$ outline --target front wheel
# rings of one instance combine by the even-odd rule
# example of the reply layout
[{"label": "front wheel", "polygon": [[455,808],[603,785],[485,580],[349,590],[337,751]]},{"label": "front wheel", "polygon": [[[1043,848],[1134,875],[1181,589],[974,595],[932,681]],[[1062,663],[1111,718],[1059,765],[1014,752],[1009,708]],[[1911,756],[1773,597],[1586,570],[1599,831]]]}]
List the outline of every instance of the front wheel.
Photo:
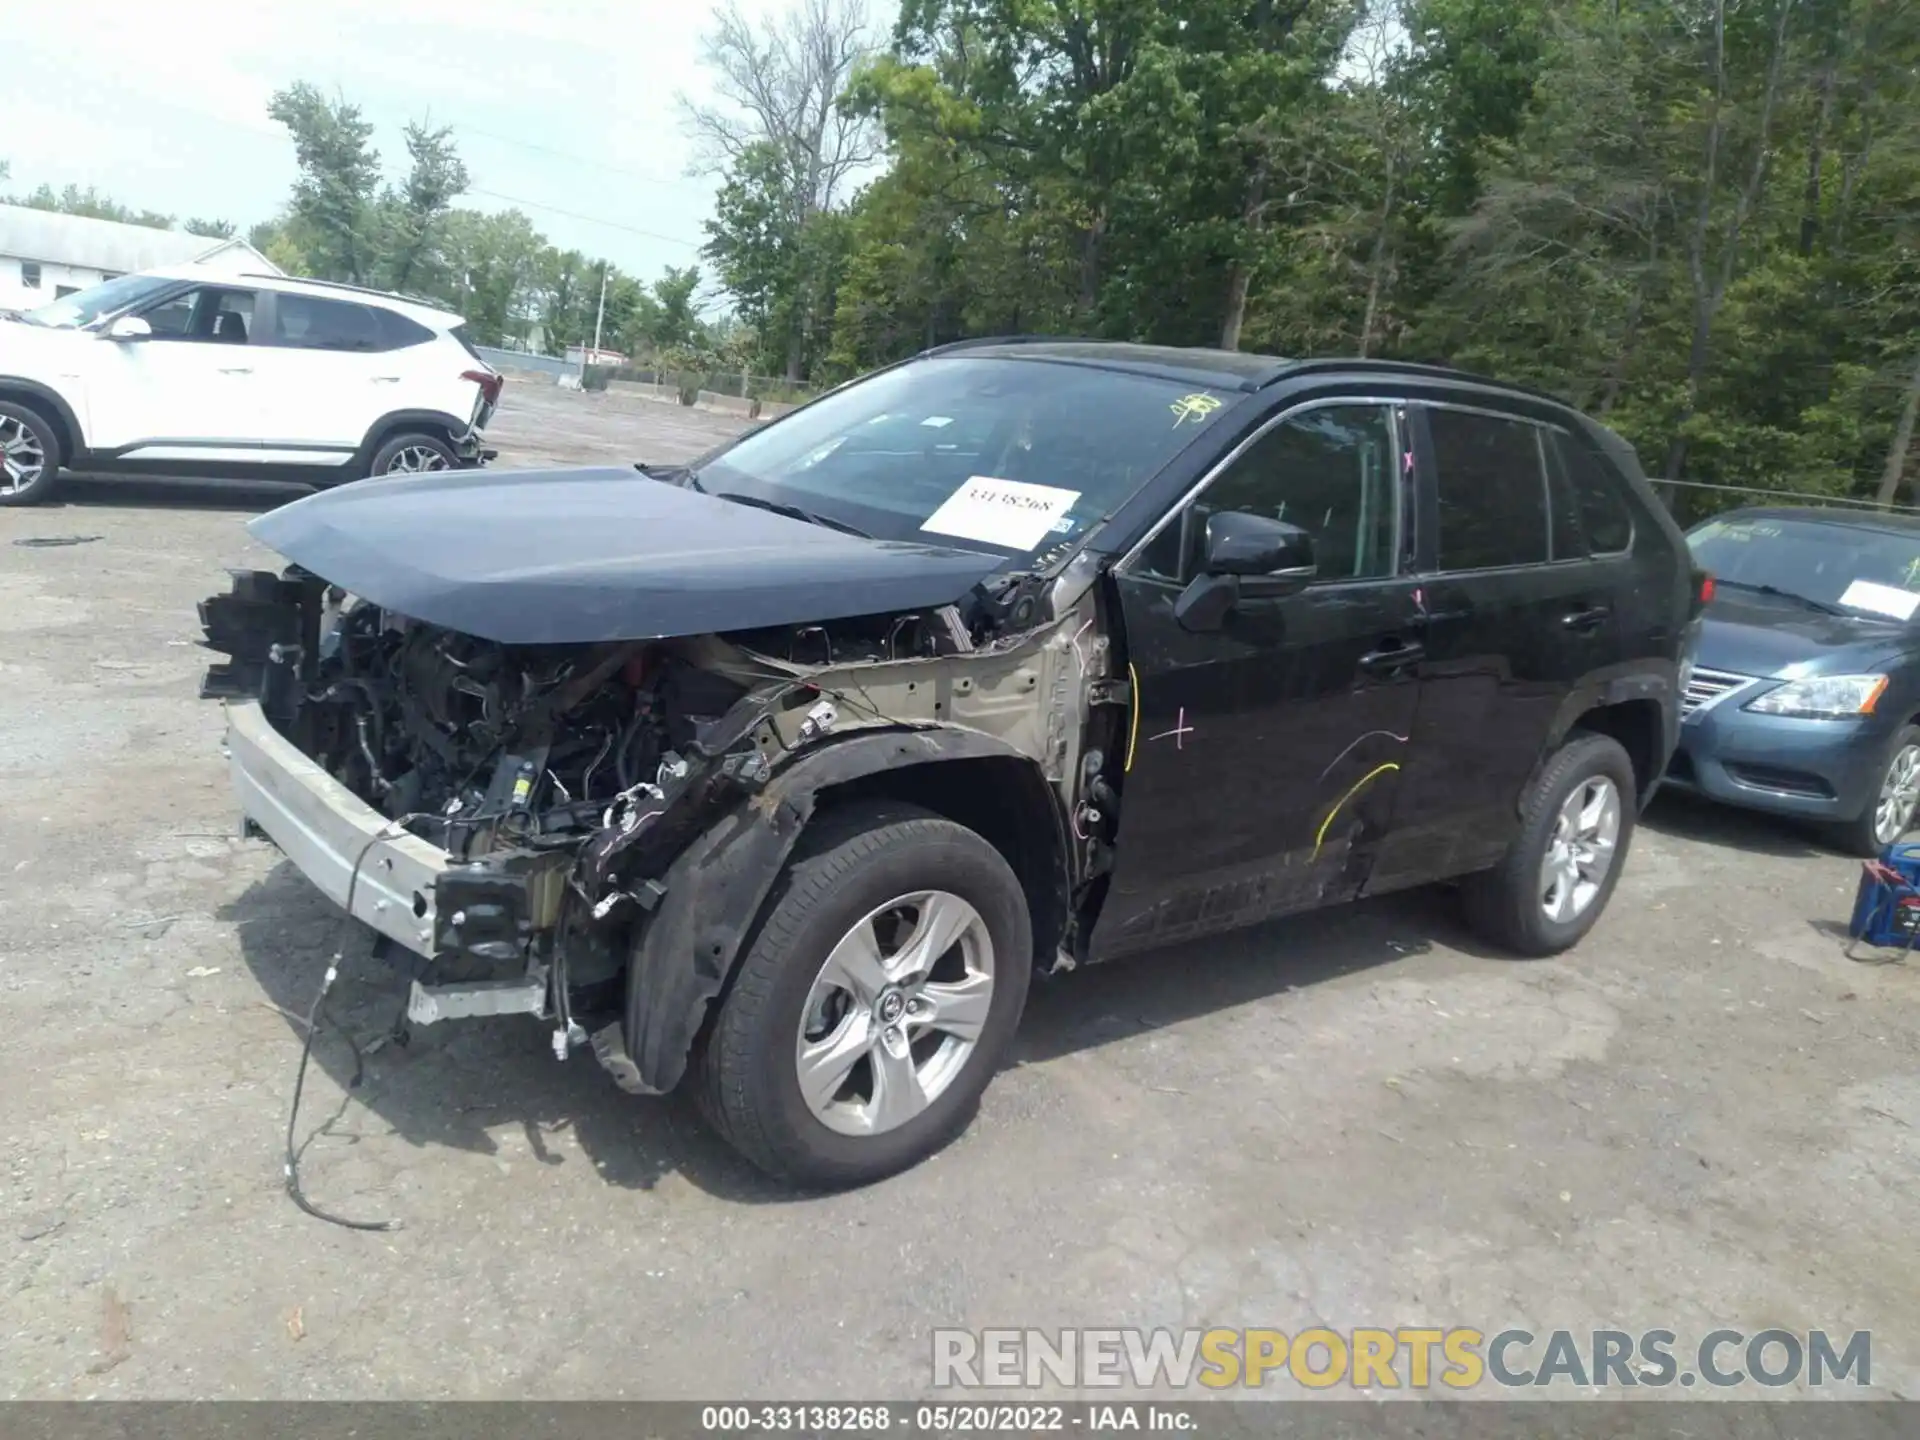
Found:
[{"label": "front wheel", "polygon": [[37,411],[11,401],[0,401],[0,506],[24,506],[48,499],[53,490],[60,461],[59,441],[52,426]]},{"label": "front wheel", "polygon": [[1889,746],[1875,796],[1859,818],[1832,827],[1835,844],[1849,854],[1864,858],[1877,857],[1887,846],[1901,839],[1913,825],[1920,802],[1920,729],[1910,725],[1901,728]]},{"label": "front wheel", "polygon": [[1522,955],[1536,957],[1557,954],[1578,942],[1596,923],[1617,882],[1634,828],[1636,780],[1630,759],[1618,742],[1605,735],[1577,731],[1541,768],[1521,800],[1521,828],[1500,865],[1468,878],[1461,887],[1468,917],[1475,930],[1490,942]]},{"label": "front wheel", "polygon": [[802,1185],[835,1188],[867,1183],[910,1167],[960,1134],[1007,1050],[1022,1010],[1032,967],[1031,924],[1023,890],[1003,856],[976,832],[916,808],[889,805],[848,808],[818,820],[781,878],[700,1059],[703,1109],[725,1137],[760,1169]]},{"label": "front wheel", "polygon": [[388,475],[443,471],[459,468],[459,461],[452,448],[444,438],[427,432],[405,432],[389,438],[377,450],[369,466],[369,476],[376,477]]}]

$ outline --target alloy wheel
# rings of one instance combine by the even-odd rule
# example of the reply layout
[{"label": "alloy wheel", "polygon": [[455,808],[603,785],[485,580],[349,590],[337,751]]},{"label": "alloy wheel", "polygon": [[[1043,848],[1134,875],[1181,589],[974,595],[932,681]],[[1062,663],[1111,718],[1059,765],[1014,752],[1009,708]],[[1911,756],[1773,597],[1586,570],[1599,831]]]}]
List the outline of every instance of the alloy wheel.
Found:
[{"label": "alloy wheel", "polygon": [[1920,746],[1906,745],[1897,752],[1890,763],[1875,807],[1874,832],[1876,841],[1884,846],[1899,839],[1911,825],[1920,796]]},{"label": "alloy wheel", "polygon": [[925,1111],[959,1076],[974,1052],[990,1013],[994,983],[994,952],[985,922],[973,904],[946,891],[925,891],[897,897],[864,916],[833,948],[815,978],[802,1013],[794,1056],[801,1094],[812,1113],[830,1129],[845,1135],[870,1136],[897,1129]]},{"label": "alloy wheel", "polygon": [[1599,894],[1613,863],[1621,825],[1621,796],[1614,782],[1606,776],[1595,776],[1578,784],[1560,808],[1539,876],[1542,907],[1548,919],[1563,925],[1585,913]]},{"label": "alloy wheel", "polygon": [[0,416],[0,493],[20,493],[37,481],[45,470],[46,456],[44,448],[32,429],[15,416]]},{"label": "alloy wheel", "polygon": [[447,458],[433,447],[426,445],[409,445],[395,452],[384,473],[388,474],[442,471],[450,468]]}]

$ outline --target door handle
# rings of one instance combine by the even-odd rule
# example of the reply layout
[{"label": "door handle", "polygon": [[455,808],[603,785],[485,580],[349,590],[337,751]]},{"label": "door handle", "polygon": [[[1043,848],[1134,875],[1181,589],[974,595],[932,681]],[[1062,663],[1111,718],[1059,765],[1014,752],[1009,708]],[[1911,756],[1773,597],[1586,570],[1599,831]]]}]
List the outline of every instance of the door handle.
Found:
[{"label": "door handle", "polygon": [[234,367],[220,367],[219,373],[233,375],[253,373],[253,367],[249,366],[236,366]]},{"label": "door handle", "polygon": [[1381,647],[1363,655],[1358,662],[1360,669],[1371,672],[1391,671],[1418,661],[1425,656],[1425,646],[1417,642],[1401,642]]},{"label": "door handle", "polygon": [[1590,632],[1601,627],[1611,614],[1610,606],[1596,604],[1577,608],[1561,616],[1561,623],[1564,628],[1577,632]]},{"label": "door handle", "polygon": [[397,375],[378,375],[370,378],[376,383],[396,383],[402,378]]}]

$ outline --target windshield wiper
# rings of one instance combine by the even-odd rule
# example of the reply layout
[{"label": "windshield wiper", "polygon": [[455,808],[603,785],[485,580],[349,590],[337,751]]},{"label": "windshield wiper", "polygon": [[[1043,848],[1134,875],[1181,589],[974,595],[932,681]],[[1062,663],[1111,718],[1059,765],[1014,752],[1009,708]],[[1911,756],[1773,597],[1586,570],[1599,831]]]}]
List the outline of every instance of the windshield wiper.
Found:
[{"label": "windshield wiper", "polygon": [[736,492],[705,492],[694,478],[690,483],[704,493],[715,493],[715,497],[735,503],[761,509],[865,539],[873,538],[869,533],[843,521],[808,511],[792,504],[765,499]]},{"label": "windshield wiper", "polygon": [[1795,601],[1807,607],[1827,614],[1846,615],[1852,613],[1845,608],[1769,584],[1759,584],[1728,579],[1724,577],[1716,577],[1716,583],[1720,585]]}]

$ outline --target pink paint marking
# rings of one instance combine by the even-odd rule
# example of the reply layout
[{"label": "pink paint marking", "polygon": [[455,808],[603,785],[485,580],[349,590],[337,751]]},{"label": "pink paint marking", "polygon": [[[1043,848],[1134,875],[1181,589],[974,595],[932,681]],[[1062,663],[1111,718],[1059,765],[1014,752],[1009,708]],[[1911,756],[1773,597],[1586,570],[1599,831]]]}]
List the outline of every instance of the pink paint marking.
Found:
[{"label": "pink paint marking", "polygon": [[1184,735],[1195,732],[1195,727],[1187,726],[1184,716],[1184,707],[1179,707],[1175,728],[1149,737],[1150,741],[1170,737],[1176,738],[1176,750],[1184,750]]}]

